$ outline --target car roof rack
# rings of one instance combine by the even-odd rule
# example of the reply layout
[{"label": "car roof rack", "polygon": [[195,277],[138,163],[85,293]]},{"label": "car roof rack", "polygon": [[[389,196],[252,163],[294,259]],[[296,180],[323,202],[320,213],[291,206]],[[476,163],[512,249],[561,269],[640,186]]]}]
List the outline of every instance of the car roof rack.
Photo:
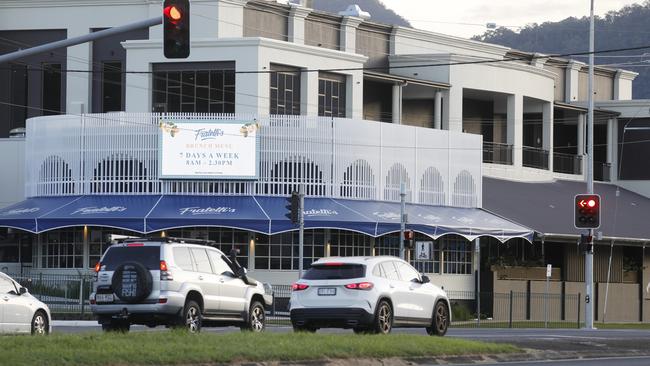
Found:
[{"label": "car roof rack", "polygon": [[118,244],[123,243],[146,242],[158,242],[170,244],[178,243],[185,244],[194,244],[212,246],[216,245],[216,242],[212,240],[202,239],[189,238],[169,237],[126,237],[122,238],[116,238],[112,241]]}]

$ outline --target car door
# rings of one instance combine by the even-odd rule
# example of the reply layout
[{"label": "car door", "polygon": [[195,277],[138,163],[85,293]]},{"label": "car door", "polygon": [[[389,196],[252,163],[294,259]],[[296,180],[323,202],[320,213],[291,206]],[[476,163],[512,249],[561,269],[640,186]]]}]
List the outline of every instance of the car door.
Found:
[{"label": "car door", "polygon": [[220,294],[220,311],[226,313],[241,313],[246,311],[246,293],[248,286],[239,278],[235,276],[230,266],[226,261],[221,253],[216,251],[210,251],[209,253],[213,266],[215,274],[218,278]]},{"label": "car door", "polygon": [[408,304],[409,300],[408,298],[409,292],[408,288],[400,279],[398,270],[395,261],[387,261],[380,264],[389,284],[390,294],[393,305],[393,315],[396,320],[403,319],[408,317]]},{"label": "car door", "polygon": [[14,283],[14,282],[5,278],[0,278],[1,283],[0,284],[0,303],[3,310],[2,322],[3,332],[14,333],[30,331],[31,321],[33,315],[30,305],[30,298],[27,296],[22,296],[18,294],[18,288]]},{"label": "car door", "polygon": [[220,293],[219,278],[214,274],[212,265],[205,248],[190,248],[194,262],[196,281],[197,285],[201,288],[204,300],[204,313],[213,313],[218,312],[220,305]]},{"label": "car door", "polygon": [[433,306],[434,298],[430,290],[426,284],[422,284],[420,274],[411,266],[407,263],[403,262],[396,262],[401,280],[408,288],[409,292],[408,299],[408,304],[407,317],[414,319],[430,319],[433,313]]}]

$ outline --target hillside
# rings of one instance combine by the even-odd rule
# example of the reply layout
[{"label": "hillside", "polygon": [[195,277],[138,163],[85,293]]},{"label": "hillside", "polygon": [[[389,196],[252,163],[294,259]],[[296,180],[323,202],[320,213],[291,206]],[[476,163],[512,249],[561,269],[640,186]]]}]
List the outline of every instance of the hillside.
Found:
[{"label": "hillside", "polygon": [[369,12],[372,16],[371,20],[383,23],[400,25],[402,26],[411,27],[409,22],[391,10],[386,8],[382,2],[378,0],[313,0],[313,5],[314,9],[330,12],[335,14],[346,9],[349,5],[356,4],[360,6],[362,10]]},{"label": "hillside", "polygon": [[[625,69],[641,73],[633,83],[633,98],[638,99],[650,99],[650,71],[647,66],[638,65],[650,65],[650,29],[647,24],[650,17],[650,0],[646,0],[642,3],[623,7],[621,10],[607,13],[604,17],[597,17],[595,23],[595,50],[615,49],[648,46],[647,49],[635,50],[597,55],[595,62],[598,65],[612,65],[611,67]],[[481,35],[473,37],[473,39],[506,46],[525,51],[552,54],[559,54],[588,51],[589,29],[589,17],[577,18],[571,17],[559,22],[550,22],[528,25],[518,33],[506,28],[500,28],[488,31]],[[574,57],[578,60],[588,62],[588,57]],[[626,57],[610,57],[612,56],[628,56]]]}]

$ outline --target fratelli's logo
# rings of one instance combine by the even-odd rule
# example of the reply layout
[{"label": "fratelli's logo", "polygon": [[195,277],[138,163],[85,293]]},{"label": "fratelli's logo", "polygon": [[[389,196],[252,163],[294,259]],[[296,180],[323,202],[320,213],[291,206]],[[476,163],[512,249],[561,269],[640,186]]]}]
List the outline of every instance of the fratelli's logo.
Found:
[{"label": "fratelli's logo", "polygon": [[74,211],[71,215],[81,214],[79,215],[99,214],[103,214],[119,212],[123,212],[127,210],[127,208],[122,206],[114,206],[110,207],[105,206],[101,207],[86,207],[80,208]]},{"label": "fratelli's logo", "polygon": [[41,209],[37,207],[34,208],[33,208],[13,209],[1,214],[0,216],[6,216],[19,215],[32,213],[37,212]]},{"label": "fratelli's logo", "polygon": [[195,141],[200,141],[213,140],[224,135],[224,130],[217,128],[207,129],[203,128],[194,131],[195,133]]},{"label": "fratelli's logo", "polygon": [[339,214],[336,210],[322,209],[309,209],[311,210],[306,210],[304,211],[304,215],[308,217],[325,217],[334,216]]},{"label": "fratelli's logo", "polygon": [[400,217],[398,213],[390,212],[374,212],[373,215],[383,219],[390,220],[399,220]]},{"label": "fratelli's logo", "polygon": [[237,209],[230,207],[188,207],[184,208],[179,208],[179,215],[193,215],[191,216],[200,215],[222,214],[224,213],[235,213]]}]

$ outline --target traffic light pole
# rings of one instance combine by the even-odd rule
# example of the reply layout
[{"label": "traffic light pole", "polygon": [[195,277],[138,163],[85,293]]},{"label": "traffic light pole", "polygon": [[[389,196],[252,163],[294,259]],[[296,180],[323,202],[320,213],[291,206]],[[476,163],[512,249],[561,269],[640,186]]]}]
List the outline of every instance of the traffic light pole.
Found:
[{"label": "traffic light pole", "polygon": [[[593,90],[594,79],[594,0],[590,0],[590,22],[589,45],[589,55],[588,106],[587,141],[587,189],[589,194],[594,194],[593,169],[593,160],[594,112]],[[590,240],[588,248],[585,254],[585,329],[594,329],[593,304],[593,239],[594,229],[588,229]]]},{"label": "traffic light pole", "polygon": [[299,209],[299,279],[302,278],[303,273],[303,269],[304,243],[304,192],[302,184],[299,188],[299,196],[300,200]]},{"label": "traffic light pole", "polygon": [[400,242],[399,251],[400,259],[405,260],[405,226],[406,222],[405,211],[405,195],[406,197],[405,188],[405,184],[402,182],[400,185]]}]

